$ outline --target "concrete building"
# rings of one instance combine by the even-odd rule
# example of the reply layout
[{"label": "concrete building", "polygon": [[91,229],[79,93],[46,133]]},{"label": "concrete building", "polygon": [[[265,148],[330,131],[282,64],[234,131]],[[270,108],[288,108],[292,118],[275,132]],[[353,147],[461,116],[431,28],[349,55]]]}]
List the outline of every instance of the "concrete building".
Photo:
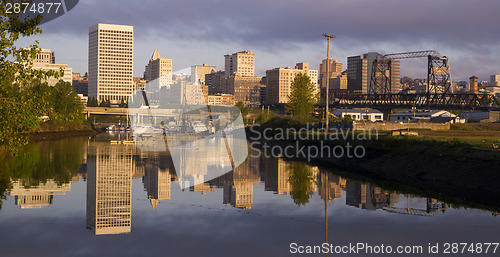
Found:
[{"label": "concrete building", "polygon": [[331,78],[330,79],[329,83],[331,91],[334,92],[342,92],[347,91],[348,80],[347,75],[347,71],[343,71],[343,72],[338,75],[338,76]]},{"label": "concrete building", "polygon": [[373,109],[336,109],[331,112],[331,113],[339,118],[351,117],[352,120],[357,121],[372,121],[370,122],[384,121],[384,117],[383,113],[377,110]]},{"label": "concrete building", "polygon": [[32,68],[37,70],[58,72],[62,69],[64,73],[62,77],[57,78],[51,77],[42,80],[42,82],[48,82],[49,86],[53,86],[61,80],[68,83],[72,84],[73,80],[72,77],[73,73],[71,68],[66,64],[56,64],[55,52],[48,49],[40,49],[35,58],[31,60],[32,62]]},{"label": "concrete building", "polygon": [[86,227],[96,235],[129,233],[131,230],[131,201],[132,175],[134,168],[134,146],[126,145],[113,145],[97,143],[89,146],[87,161],[87,198],[86,221]]},{"label": "concrete building", "polygon": [[200,84],[205,85],[206,74],[210,74],[213,72],[217,72],[217,67],[215,66],[209,66],[206,64],[202,64],[204,65],[197,65],[191,66],[191,82],[194,84]]},{"label": "concrete building", "polygon": [[266,100],[267,92],[267,87],[266,85],[262,85],[262,81],[261,79],[260,94],[260,104],[261,106],[265,104]]},{"label": "concrete building", "polygon": [[209,93],[212,94],[219,94],[223,92],[224,82],[225,84],[224,76],[225,72],[223,71],[219,71],[215,72],[211,72],[210,74],[206,74],[205,77],[205,83],[208,87]]},{"label": "concrete building", "polygon": [[114,104],[118,104],[123,100],[126,102],[133,91],[133,26],[105,24],[99,23],[89,28],[89,59],[88,63],[89,85],[89,90],[88,95],[97,99],[98,101],[107,100]]},{"label": "concrete building", "polygon": [[225,55],[225,78],[229,77],[232,75],[236,74],[241,76],[254,77],[254,55],[252,51],[241,51],[239,52]]},{"label": "concrete building", "polygon": [[406,110],[400,111],[395,113],[390,116],[390,122],[417,122],[421,121],[434,122],[454,122],[457,120],[457,116],[447,111],[443,110],[426,110],[412,109],[410,110]]},{"label": "concrete building", "polygon": [[222,93],[234,95],[234,102],[243,102],[246,106],[257,107],[260,105],[260,86],[261,86],[259,77],[246,77],[235,75],[225,78],[225,83],[223,84],[223,88]]},{"label": "concrete building", "polygon": [[54,86],[55,84],[61,80],[68,83],[72,84],[73,80],[72,79],[72,68],[68,67],[68,65],[66,64],[62,64],[42,63],[33,63],[32,69],[39,69],[44,71],[48,71],[51,70],[57,72],[59,72],[62,68],[64,72],[63,76],[58,78],[52,77],[46,78],[48,79],[43,80],[43,82],[47,82],[50,86]]},{"label": "concrete building", "polygon": [[[330,68],[329,78],[328,76],[329,79],[338,77],[342,73],[343,69],[343,64],[338,62],[338,61],[332,59],[328,59],[330,60],[329,70]],[[327,61],[325,58],[320,65],[319,74],[319,79],[320,87],[324,87],[326,86],[327,72]]]},{"label": "concrete building", "polygon": [[148,64],[146,65],[144,74],[144,78],[148,83],[145,90],[152,91],[158,91],[162,88],[169,88],[172,83],[172,59],[168,59],[161,57],[157,49],[155,49],[150,59]]},{"label": "concrete building", "polygon": [[317,89],[317,75],[318,75],[317,70],[310,70],[308,63],[297,63],[295,68],[277,68],[270,70],[266,70],[266,85],[267,89],[266,98],[266,104],[283,104],[288,103],[291,90],[291,85],[294,79],[297,74],[304,73],[308,75],[311,79],[311,81]]},{"label": "concrete building", "polygon": [[73,73],[72,76],[72,81],[73,87],[75,91],[77,94],[81,94],[84,96],[88,96],[88,77],[86,73],[83,77],[79,74],[81,73]]},{"label": "concrete building", "polygon": [[213,95],[208,95],[207,98],[207,104],[210,105],[235,105],[234,95],[228,94],[217,94]]},{"label": "concrete building", "polygon": [[[359,56],[354,56],[348,57],[348,67],[347,71],[348,85],[348,91],[354,93],[362,94],[366,94],[370,93],[370,87],[373,63],[375,59],[383,57],[378,53],[374,52],[370,52]],[[401,89],[400,82],[400,62],[396,60],[391,60],[391,72],[390,76],[392,93],[397,93]]]},{"label": "concrete building", "polygon": [[145,90],[146,84],[147,84],[147,80],[144,79],[140,77],[135,77],[133,78],[134,86],[134,92],[138,90],[139,89]]},{"label": "concrete building", "polygon": [[165,101],[160,101],[163,103],[176,104],[199,105],[206,105],[206,98],[203,91],[202,87],[200,85],[196,85],[186,81],[180,81],[175,84],[171,85],[170,89],[165,91],[167,94]]},{"label": "concrete building", "polygon": [[54,64],[56,63],[55,56],[55,52],[50,50],[51,49],[40,49],[40,50],[36,55],[35,59],[32,60],[34,64],[35,63],[41,63]]},{"label": "concrete building", "polygon": [[[363,55],[359,56],[354,56],[348,57],[348,71],[347,75],[348,79],[348,91],[353,93],[362,94],[367,94],[368,90],[369,80],[371,70],[371,66],[373,62],[374,58],[369,59]],[[370,66],[370,69],[367,67]]]}]

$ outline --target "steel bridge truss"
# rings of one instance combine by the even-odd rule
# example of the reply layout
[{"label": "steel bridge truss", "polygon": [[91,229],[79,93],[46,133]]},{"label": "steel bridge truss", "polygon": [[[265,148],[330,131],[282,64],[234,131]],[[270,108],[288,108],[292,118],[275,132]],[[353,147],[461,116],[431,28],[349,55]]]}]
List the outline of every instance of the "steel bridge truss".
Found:
[{"label": "steel bridge truss", "polygon": [[446,94],[451,93],[451,82],[450,67],[448,58],[439,54],[439,53],[433,50],[429,50],[427,51],[423,51],[400,53],[388,54],[374,60],[372,67],[370,84],[368,94],[372,95],[383,94],[389,94],[393,92],[391,86],[391,73],[392,75],[391,64],[392,60],[399,59],[419,58],[428,57],[427,94]]},{"label": "steel bridge truss", "polygon": [[334,94],[333,105],[340,107],[346,106],[359,107],[375,107],[379,106],[392,107],[416,107],[420,106],[424,107],[457,108],[481,108],[486,109],[500,106],[500,100],[492,95],[486,94],[442,94],[444,93],[438,94],[353,94],[339,93]]}]

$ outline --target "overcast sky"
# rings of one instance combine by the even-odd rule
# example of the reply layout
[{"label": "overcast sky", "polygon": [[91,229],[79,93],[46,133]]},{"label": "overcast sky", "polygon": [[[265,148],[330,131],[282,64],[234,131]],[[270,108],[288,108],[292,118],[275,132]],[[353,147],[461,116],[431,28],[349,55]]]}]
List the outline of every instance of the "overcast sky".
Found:
[{"label": "overcast sky", "polygon": [[[88,28],[97,23],[134,25],[134,76],[142,76],[144,68],[156,47],[161,56],[173,59],[174,72],[194,65],[205,63],[223,69],[224,54],[250,49],[255,52],[256,76],[263,76],[268,68],[293,66],[298,62],[309,62],[312,68],[317,69],[321,60],[326,57],[326,40],[320,35],[327,33],[336,35],[331,47],[331,57],[343,63],[346,69],[347,57],[372,51],[390,53],[424,50],[435,50],[450,58],[453,81],[466,80],[474,74],[481,80],[489,80],[490,75],[500,73],[500,13],[500,0],[420,0],[416,1],[394,0],[256,0],[249,1],[231,0],[133,0],[81,0],[77,6],[65,15],[42,25],[43,34],[36,37],[40,42],[40,47],[55,50],[57,63],[69,64],[75,72],[87,72],[88,40]],[[402,76],[426,77],[426,59],[401,61]],[[36,38],[20,41],[26,45]]]}]

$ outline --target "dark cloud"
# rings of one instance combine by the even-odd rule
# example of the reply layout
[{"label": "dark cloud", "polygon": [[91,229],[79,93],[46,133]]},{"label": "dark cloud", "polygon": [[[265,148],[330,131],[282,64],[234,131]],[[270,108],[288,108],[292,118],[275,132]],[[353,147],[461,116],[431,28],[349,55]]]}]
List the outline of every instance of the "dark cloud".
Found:
[{"label": "dark cloud", "polygon": [[[486,70],[469,67],[469,73],[483,73],[484,76],[499,72],[500,68],[495,61],[500,49],[497,43],[500,39],[498,31],[500,2],[493,0],[472,1],[456,0],[433,1],[429,0],[412,1],[386,0],[373,1],[369,0],[256,0],[252,1],[222,0],[209,1],[205,0],[136,1],[126,0],[104,1],[84,0],[65,16],[44,25],[46,34],[72,34],[86,37],[88,27],[98,22],[133,25],[135,29],[136,39],[158,37],[173,42],[189,42],[212,43],[224,45],[243,45],[277,54],[299,48],[303,44],[321,45],[322,41],[321,33],[331,33],[339,36],[335,42],[342,51],[341,57],[372,51],[387,53],[398,50],[409,51],[434,49],[446,55],[450,52],[462,52],[464,57],[454,60],[462,63],[467,59],[471,60],[481,56],[496,56],[487,59]],[[465,72],[466,68],[459,68],[458,74]]]}]

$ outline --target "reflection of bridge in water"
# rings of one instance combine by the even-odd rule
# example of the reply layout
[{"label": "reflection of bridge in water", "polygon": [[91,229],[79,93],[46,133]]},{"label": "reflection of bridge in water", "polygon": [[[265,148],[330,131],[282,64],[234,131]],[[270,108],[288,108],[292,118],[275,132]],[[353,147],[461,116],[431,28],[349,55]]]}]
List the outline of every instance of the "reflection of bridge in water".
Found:
[{"label": "reflection of bridge in water", "polygon": [[409,208],[409,204],[406,208],[386,207],[382,208],[383,210],[388,212],[406,215],[423,216],[438,216],[439,212],[441,211],[443,212],[448,208],[446,203],[442,202],[439,202],[439,201],[435,199],[427,198],[427,208],[425,209],[419,209]]}]

